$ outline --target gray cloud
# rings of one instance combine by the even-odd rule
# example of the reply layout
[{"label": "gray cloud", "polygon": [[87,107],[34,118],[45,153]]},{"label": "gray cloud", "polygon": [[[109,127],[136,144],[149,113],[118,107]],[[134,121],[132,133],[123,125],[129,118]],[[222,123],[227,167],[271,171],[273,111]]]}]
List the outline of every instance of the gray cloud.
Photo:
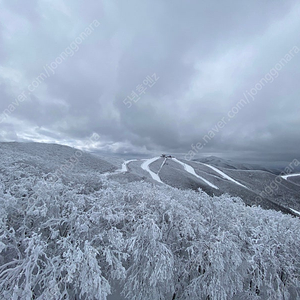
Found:
[{"label": "gray cloud", "polygon": [[3,0],[3,1],[2,5],[6,6],[10,11],[28,19],[29,21],[34,22],[40,19],[39,15],[38,11],[37,13],[38,0],[33,0],[29,2],[24,5],[24,2],[21,0],[11,0],[13,1],[7,0]]},{"label": "gray cloud", "polygon": [[[296,0],[284,1],[253,1],[249,2],[233,1],[222,2],[214,1],[131,1],[122,2],[116,1],[74,1],[71,6],[65,1],[36,1],[29,3],[18,1],[2,1],[0,18],[0,63],[0,83],[1,111],[5,110],[37,77],[68,48],[95,19],[101,24],[79,44],[73,52],[66,57],[48,77],[1,124],[1,140],[33,140],[62,142],[77,146],[84,145],[94,132],[100,135],[101,141],[92,147],[103,151],[130,153],[168,152],[186,154],[224,117],[227,122],[196,155],[215,153],[242,155],[266,159],[286,160],[297,157],[300,144],[299,125],[299,74],[300,52],[281,68],[273,82],[267,82],[250,103],[246,105],[229,121],[228,112],[289,52],[295,46],[300,47],[300,40],[298,32],[300,7]],[[159,80],[128,108],[123,102],[146,78],[155,73]]]}]

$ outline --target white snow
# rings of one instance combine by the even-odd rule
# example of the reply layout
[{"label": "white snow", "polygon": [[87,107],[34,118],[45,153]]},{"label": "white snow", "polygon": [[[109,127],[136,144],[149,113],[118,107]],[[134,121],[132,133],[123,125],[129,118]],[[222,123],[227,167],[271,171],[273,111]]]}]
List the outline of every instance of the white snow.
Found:
[{"label": "white snow", "polygon": [[124,161],[124,163],[122,165],[121,169],[118,169],[112,172],[107,172],[100,175],[106,177],[108,176],[115,175],[122,173],[124,173],[128,171],[128,167],[127,166],[130,162],[137,161],[139,160],[136,159],[131,159],[133,160]]},{"label": "white snow", "polygon": [[247,189],[249,188],[244,185],[240,183],[223,172],[215,167],[212,166],[204,163],[200,163],[210,168],[219,174],[224,178],[235,183],[236,184],[241,186]]},{"label": "white snow", "polygon": [[215,189],[219,189],[219,188],[207,180],[197,174],[196,173],[194,169],[194,168],[189,165],[182,162],[175,158],[173,158],[173,160],[182,165],[187,172],[191,174],[205,182],[207,184]]},{"label": "white snow", "polygon": [[161,165],[159,170],[157,174],[159,174],[167,159],[166,157]]},{"label": "white snow", "polygon": [[291,208],[290,209],[290,210],[299,215],[300,215],[300,212]]},{"label": "white snow", "polygon": [[142,163],[141,168],[148,172],[154,180],[160,183],[164,184],[161,180],[158,174],[155,173],[150,170],[149,165],[155,161],[161,158],[159,157],[154,157],[154,158],[146,160],[146,161]]},{"label": "white snow", "polygon": [[131,159],[133,160],[128,160],[123,163],[122,165],[121,172],[125,173],[126,172],[128,171],[128,167],[127,166],[130,162],[137,161],[139,160],[136,159]]},{"label": "white snow", "polygon": [[294,173],[296,174],[292,174],[281,176],[283,179],[287,180],[287,178],[292,177],[300,176],[300,173]]}]

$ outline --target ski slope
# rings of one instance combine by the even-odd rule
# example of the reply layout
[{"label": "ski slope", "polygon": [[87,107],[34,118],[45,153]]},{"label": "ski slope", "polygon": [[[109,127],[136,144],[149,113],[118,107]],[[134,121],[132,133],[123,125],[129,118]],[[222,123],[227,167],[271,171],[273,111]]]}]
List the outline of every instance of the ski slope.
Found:
[{"label": "ski slope", "polygon": [[166,162],[167,158],[166,157],[161,165],[159,170],[157,174],[159,174],[162,168]]},{"label": "ski slope", "polygon": [[161,180],[158,174],[155,173],[150,170],[149,165],[155,161],[161,158],[159,157],[154,157],[154,158],[146,160],[146,161],[142,163],[141,168],[147,172],[151,175],[152,179],[160,183],[164,184]]},{"label": "ski slope", "polygon": [[296,173],[294,174],[285,175],[281,176],[281,177],[286,180],[290,177],[293,177],[300,176],[300,173]]},{"label": "ski slope", "polygon": [[215,167],[212,166],[204,163],[200,163],[210,168],[219,174],[225,179],[229,180],[230,181],[247,189],[249,188],[244,185],[240,183],[223,172]]},{"label": "ski slope", "polygon": [[194,169],[194,168],[189,165],[182,162],[175,158],[171,158],[175,161],[183,166],[185,170],[186,171],[196,177],[200,179],[210,186],[215,189],[219,189],[219,188],[207,180],[197,174],[196,173]]},{"label": "ski slope", "polygon": [[300,212],[291,208],[289,209],[300,216]]},{"label": "ski slope", "polygon": [[139,161],[136,159],[131,159],[133,160],[128,160],[123,163],[122,165],[121,172],[124,173],[128,171],[128,165],[130,162]]}]

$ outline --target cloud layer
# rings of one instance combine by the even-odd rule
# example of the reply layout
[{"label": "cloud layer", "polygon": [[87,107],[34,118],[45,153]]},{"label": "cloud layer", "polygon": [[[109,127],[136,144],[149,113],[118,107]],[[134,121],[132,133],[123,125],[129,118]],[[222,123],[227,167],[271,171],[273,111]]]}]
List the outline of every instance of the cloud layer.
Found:
[{"label": "cloud layer", "polygon": [[[249,2],[233,1],[151,1],[72,1],[72,5],[67,1],[57,0],[53,1],[41,0],[26,2],[19,0],[1,0],[0,5],[0,138],[3,142],[8,140],[54,142],[115,153],[149,153],[163,151],[193,156],[215,153],[273,160],[291,160],[299,157],[300,139],[300,85],[300,51],[299,20],[300,6],[298,1],[253,1]],[[203,147],[195,148],[212,130],[211,137]],[[98,142],[91,140],[93,132],[101,136]],[[226,123],[222,128],[217,124],[222,119]],[[286,56],[292,52],[291,60]],[[252,101],[245,100],[245,95]]]}]

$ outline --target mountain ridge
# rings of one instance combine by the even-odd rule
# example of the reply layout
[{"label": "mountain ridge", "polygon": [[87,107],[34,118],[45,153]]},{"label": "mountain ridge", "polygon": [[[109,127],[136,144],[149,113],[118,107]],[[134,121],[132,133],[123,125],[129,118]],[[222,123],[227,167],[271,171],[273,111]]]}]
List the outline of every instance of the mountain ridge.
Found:
[{"label": "mountain ridge", "polygon": [[[300,187],[297,183],[298,178],[284,179],[269,170],[252,165],[236,163],[213,156],[199,160],[187,161],[181,159],[157,157],[150,159],[136,159],[123,162],[120,158],[110,158],[106,160],[103,156],[99,157],[95,154],[88,153],[74,148],[57,144],[35,143],[13,143],[0,143],[0,155],[3,165],[10,168],[12,173],[21,174],[20,176],[30,176],[30,174],[37,174],[47,180],[63,180],[67,176],[74,176],[73,180],[77,180],[76,173],[87,174],[92,171],[111,179],[123,183],[138,181],[143,181],[170,186],[181,189],[202,190],[210,196],[228,194],[235,197],[240,197],[248,205],[259,205],[266,209],[273,209],[296,215],[294,211],[300,211]],[[270,188],[279,177],[281,181],[270,192]]]}]

